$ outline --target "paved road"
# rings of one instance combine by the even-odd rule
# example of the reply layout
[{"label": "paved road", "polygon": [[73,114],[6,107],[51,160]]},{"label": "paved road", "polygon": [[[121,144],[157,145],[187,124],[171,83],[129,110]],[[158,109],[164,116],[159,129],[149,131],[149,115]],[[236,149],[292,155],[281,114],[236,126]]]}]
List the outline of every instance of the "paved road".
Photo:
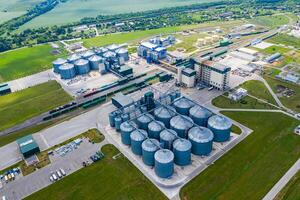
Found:
[{"label": "paved road", "polygon": [[264,200],[273,200],[276,196],[284,187],[292,178],[300,169],[300,157],[298,160],[286,173],[274,186],[267,194],[263,199]]}]

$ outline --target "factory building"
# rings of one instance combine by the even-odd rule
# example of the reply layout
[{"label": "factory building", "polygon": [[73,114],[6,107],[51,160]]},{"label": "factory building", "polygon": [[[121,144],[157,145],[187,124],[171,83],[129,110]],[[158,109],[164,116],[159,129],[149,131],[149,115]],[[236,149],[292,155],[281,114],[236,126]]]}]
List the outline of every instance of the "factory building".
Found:
[{"label": "factory building", "polygon": [[27,158],[39,152],[40,152],[39,146],[37,144],[33,138],[32,135],[28,135],[28,136],[23,137],[19,139],[16,141],[19,147],[19,149],[24,158]]},{"label": "factory building", "polygon": [[124,145],[129,146],[133,154],[139,156],[144,164],[153,168],[156,175],[163,179],[173,177],[175,166],[185,167],[192,163],[192,155],[199,156],[209,156],[213,149],[213,142],[225,142],[230,140],[230,135],[232,123],[229,119],[218,115],[214,115],[208,110],[195,103],[191,100],[185,97],[180,97],[179,92],[173,92],[154,99],[154,95],[148,95],[149,91],[146,96],[153,98],[154,104],[154,109],[146,110],[151,107],[140,103],[143,102],[148,104],[152,101],[145,101],[144,97],[139,100],[110,113],[109,118],[110,126],[113,127],[120,133],[121,141]]},{"label": "factory building", "polygon": [[60,58],[52,62],[54,72],[60,75],[62,79],[71,79],[78,75],[83,75],[88,74],[91,70],[98,71],[102,74],[112,70],[116,73],[123,77],[134,74],[132,68],[126,67],[122,67],[125,63],[129,61],[129,54],[128,50],[124,46],[126,45],[116,45],[112,44],[112,45],[105,47],[96,48],[95,50],[88,50],[81,54],[73,54],[68,57],[67,60]]},{"label": "factory building", "polygon": [[253,55],[246,53],[245,53],[241,51],[233,51],[235,52],[231,52],[230,55],[230,56],[240,59],[248,61],[248,62],[252,62],[257,61],[257,57]]},{"label": "factory building", "polygon": [[164,37],[166,38],[160,37],[155,37],[149,40],[152,44],[155,44],[162,47],[166,47],[170,45],[175,44],[176,40],[175,36],[169,35],[171,36]]},{"label": "factory building", "polygon": [[229,98],[230,99],[234,101],[238,101],[242,99],[243,97],[247,96],[248,93],[246,89],[240,88],[238,88],[238,89],[228,94],[230,95],[228,96]]},{"label": "factory building", "polygon": [[165,47],[160,47],[159,45],[151,43],[152,42],[142,42],[139,46],[137,52],[139,56],[144,58],[148,60],[146,61],[150,63],[152,62],[156,62],[159,60],[163,59],[167,57],[167,51]]},{"label": "factory building", "polygon": [[205,85],[212,86],[217,89],[220,90],[225,90],[229,88],[229,81],[231,68],[220,63],[212,61],[210,61],[206,60],[208,61],[204,61],[200,64],[201,76],[201,80]]},{"label": "factory building", "polygon": [[265,59],[266,62],[271,63],[272,63],[278,59],[281,58],[282,55],[280,53],[276,53],[266,58]]},{"label": "factory building", "polygon": [[183,67],[178,67],[177,74],[177,75],[179,82],[186,86],[186,87],[191,88],[195,86],[196,80],[196,71],[190,68],[184,68],[183,70]]}]

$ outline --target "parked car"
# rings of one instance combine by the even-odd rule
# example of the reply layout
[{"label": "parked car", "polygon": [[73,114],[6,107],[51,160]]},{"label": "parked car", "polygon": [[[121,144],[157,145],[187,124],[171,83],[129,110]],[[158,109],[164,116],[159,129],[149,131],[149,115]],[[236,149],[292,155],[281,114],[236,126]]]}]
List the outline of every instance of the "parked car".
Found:
[{"label": "parked car", "polygon": [[62,173],[61,175],[60,170],[57,170],[56,172],[59,178],[62,178]]},{"label": "parked car", "polygon": [[66,176],[66,172],[61,168],[60,167],[60,171],[63,176]]}]

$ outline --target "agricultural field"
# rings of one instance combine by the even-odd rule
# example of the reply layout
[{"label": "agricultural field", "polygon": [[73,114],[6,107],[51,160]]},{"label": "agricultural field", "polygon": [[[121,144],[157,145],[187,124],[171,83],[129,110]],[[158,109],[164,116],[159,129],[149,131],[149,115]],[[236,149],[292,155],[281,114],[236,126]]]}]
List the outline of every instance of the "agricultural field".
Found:
[{"label": "agricultural field", "polygon": [[281,44],[287,46],[291,46],[296,48],[300,48],[300,40],[292,36],[285,34],[280,34],[278,35],[273,37],[267,40],[267,42],[268,42],[276,44]]},{"label": "agricultural field", "polygon": [[38,17],[34,19],[30,22],[21,27],[21,29],[41,27],[42,26],[60,25],[64,24],[78,21],[85,17],[95,17],[99,15],[108,15],[124,13],[144,11],[170,7],[179,6],[190,5],[196,3],[218,1],[216,0],[166,0],[151,0],[153,1],[145,0],[116,0],[112,1],[102,0],[88,0],[84,1],[80,0],[68,0],[67,2],[61,3],[51,11]]},{"label": "agricultural field", "polygon": [[26,89],[3,96],[0,96],[0,120],[1,122],[0,127],[0,131],[21,123],[31,118],[40,114],[56,107],[64,104],[72,100],[72,99],[61,87],[56,81],[50,81],[45,83]]},{"label": "agricultural field", "polygon": [[[66,177],[56,183],[49,186],[26,198],[26,200],[34,200],[36,199],[41,200],[45,199],[49,200],[53,199],[54,200],[59,199],[63,200],[72,199],[104,199],[108,200],[123,199],[138,199],[149,200],[156,199],[154,200],[167,199],[137,168],[129,161],[112,145],[105,145],[101,150],[105,155],[103,159]],[[119,154],[115,159],[112,157]]]},{"label": "agricultural field", "polygon": [[300,137],[293,133],[294,128],[299,124],[298,120],[289,117],[281,113],[251,112],[221,112],[236,121],[237,121],[252,129],[254,132],[204,171],[181,189],[180,194],[181,199],[189,200],[194,199],[208,200],[215,199],[245,200],[252,199],[262,199],[273,186],[297,160],[300,155]]},{"label": "agricultural field", "polygon": [[295,93],[289,97],[286,97],[281,95],[279,98],[283,105],[297,112],[300,112],[300,87],[296,85],[292,84],[276,79],[266,76],[264,76],[264,78],[268,83],[272,89],[275,93],[278,93],[278,86],[283,86],[287,88],[292,89]]},{"label": "agricultural field", "polygon": [[227,97],[223,96],[220,96],[213,99],[212,104],[217,107],[221,108],[225,108],[242,109],[278,109],[275,107],[270,105],[257,100],[257,99],[247,96],[242,99],[241,101],[237,102],[232,100]]},{"label": "agricultural field", "polygon": [[9,0],[11,1],[4,0],[0,0],[0,23],[2,23],[13,18],[17,17],[26,13],[27,9],[43,1],[44,0],[25,0],[27,1],[21,0]]},{"label": "agricultural field", "polygon": [[277,105],[276,101],[274,99],[264,84],[265,83],[255,80],[251,80],[246,82],[239,86],[241,87],[247,90],[248,90],[248,94],[249,94],[263,100],[265,100],[272,104]]},{"label": "agricultural field", "polygon": [[57,55],[53,55],[53,50],[51,46],[47,44],[43,45],[39,45],[31,47],[27,47],[14,50],[2,53],[0,53],[0,72],[1,70],[0,79],[0,83],[20,78],[40,72],[48,69],[52,67],[52,63],[57,57],[61,57],[66,56],[66,52],[64,50],[60,50],[61,53]]},{"label": "agricultural field", "polygon": [[289,182],[275,198],[274,200],[291,200],[300,199],[300,171],[298,171],[298,172]]}]

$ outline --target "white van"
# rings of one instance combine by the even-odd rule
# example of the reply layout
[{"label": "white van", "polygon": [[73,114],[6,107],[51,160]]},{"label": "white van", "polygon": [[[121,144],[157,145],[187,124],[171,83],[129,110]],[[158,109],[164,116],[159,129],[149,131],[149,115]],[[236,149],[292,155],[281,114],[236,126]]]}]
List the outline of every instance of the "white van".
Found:
[{"label": "white van", "polygon": [[57,177],[53,172],[52,176],[54,181],[57,181],[59,179]]},{"label": "white van", "polygon": [[63,176],[66,176],[66,172],[61,168],[60,167],[60,171]]},{"label": "white van", "polygon": [[57,170],[56,172],[59,178],[62,178],[62,173],[61,175],[60,170]]}]

